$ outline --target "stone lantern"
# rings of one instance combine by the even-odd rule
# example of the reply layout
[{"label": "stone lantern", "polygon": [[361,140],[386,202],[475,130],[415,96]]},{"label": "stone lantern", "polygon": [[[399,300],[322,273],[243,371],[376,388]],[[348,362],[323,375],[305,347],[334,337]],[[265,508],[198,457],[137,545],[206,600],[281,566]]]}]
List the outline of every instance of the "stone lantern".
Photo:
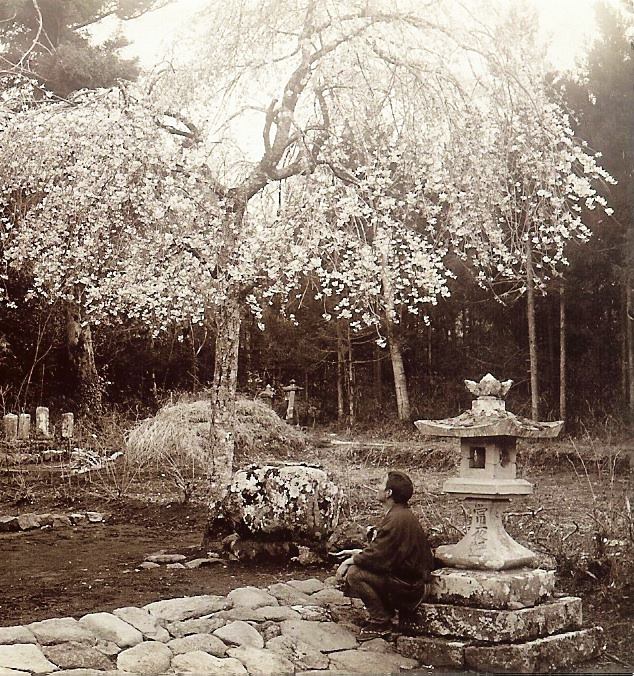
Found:
[{"label": "stone lantern", "polygon": [[470,410],[450,419],[416,421],[415,426],[425,435],[458,438],[460,446],[460,463],[457,477],[449,478],[443,485],[444,492],[463,497],[470,514],[469,530],[457,544],[439,546],[434,555],[445,566],[433,571],[430,598],[418,608],[428,634],[418,637],[399,637],[399,652],[435,667],[481,671],[532,673],[560,669],[591,658],[601,650],[603,643],[601,627],[582,628],[581,598],[554,595],[555,571],[539,568],[537,555],[513,539],[504,528],[503,513],[511,498],[532,494],[532,483],[516,477],[516,438],[554,438],[561,432],[563,422],[537,422],[519,417],[506,410],[504,398],[513,381],[501,382],[488,373],[479,382],[465,381],[468,390],[476,397]]},{"label": "stone lantern", "polygon": [[420,420],[415,423],[420,432],[426,435],[456,437],[460,439],[460,461],[458,477],[447,480],[442,488],[444,492],[463,496],[472,519],[468,532],[457,544],[437,548],[436,558],[448,566],[469,569],[500,570],[536,565],[537,557],[529,549],[518,543],[506,532],[502,520],[503,512],[511,497],[532,494],[532,483],[516,477],[516,438],[557,437],[564,422],[536,422],[518,417],[506,410],[504,398],[513,381],[500,382],[488,373],[480,382],[466,381],[467,389],[477,397],[472,403],[472,409],[452,419],[438,421]]},{"label": "stone lantern", "polygon": [[295,400],[296,392],[300,391],[304,389],[297,385],[295,380],[291,378],[290,384],[282,388],[287,394],[287,402],[288,402],[286,414],[286,421],[293,421],[295,417]]}]

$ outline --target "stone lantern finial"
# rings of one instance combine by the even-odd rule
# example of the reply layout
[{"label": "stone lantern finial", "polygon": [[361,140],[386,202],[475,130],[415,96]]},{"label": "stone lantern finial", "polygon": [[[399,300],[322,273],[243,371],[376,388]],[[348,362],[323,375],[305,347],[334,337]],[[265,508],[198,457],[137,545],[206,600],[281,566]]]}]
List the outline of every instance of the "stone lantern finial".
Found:
[{"label": "stone lantern finial", "polygon": [[469,392],[479,398],[487,397],[491,397],[503,400],[513,384],[513,380],[500,381],[488,372],[478,383],[471,380],[464,381],[466,387]]}]

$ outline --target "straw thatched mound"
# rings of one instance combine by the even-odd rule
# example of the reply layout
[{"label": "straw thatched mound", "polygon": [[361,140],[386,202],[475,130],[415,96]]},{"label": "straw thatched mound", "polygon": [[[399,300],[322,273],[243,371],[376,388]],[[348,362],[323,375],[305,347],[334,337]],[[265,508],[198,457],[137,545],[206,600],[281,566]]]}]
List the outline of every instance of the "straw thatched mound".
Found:
[{"label": "straw thatched mound", "polygon": [[[204,467],[208,458],[206,449],[210,428],[211,409],[209,399],[188,402],[184,401],[162,407],[154,418],[143,421],[129,433],[127,443],[128,460],[136,461],[140,464],[181,465]],[[275,412],[264,403],[239,397],[236,403],[235,462],[266,457],[286,457],[305,448],[307,442],[304,434],[281,420]]]}]

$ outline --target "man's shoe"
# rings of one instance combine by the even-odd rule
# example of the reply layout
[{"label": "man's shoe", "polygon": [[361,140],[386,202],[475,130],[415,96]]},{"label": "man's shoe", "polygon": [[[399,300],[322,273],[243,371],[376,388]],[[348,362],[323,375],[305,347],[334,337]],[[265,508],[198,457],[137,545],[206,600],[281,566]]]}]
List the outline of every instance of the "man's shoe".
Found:
[{"label": "man's shoe", "polygon": [[390,635],[392,631],[392,624],[390,620],[381,622],[369,621],[364,624],[360,632],[359,639],[364,641],[379,638],[383,638]]}]

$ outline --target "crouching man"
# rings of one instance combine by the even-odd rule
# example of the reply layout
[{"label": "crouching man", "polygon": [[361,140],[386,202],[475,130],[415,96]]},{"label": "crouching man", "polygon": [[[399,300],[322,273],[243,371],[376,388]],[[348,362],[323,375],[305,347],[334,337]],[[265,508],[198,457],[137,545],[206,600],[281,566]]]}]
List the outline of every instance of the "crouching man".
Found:
[{"label": "crouching man", "polygon": [[428,593],[428,585],[433,567],[433,554],[427,537],[418,520],[409,507],[408,502],[413,493],[413,482],[404,472],[389,471],[384,489],[379,492],[379,499],[385,507],[385,513],[377,528],[376,536],[365,549],[359,550],[341,564],[337,571],[337,578],[344,582],[348,595],[361,598],[370,617],[361,631],[361,638],[366,639],[387,635],[391,630],[396,610],[399,616],[399,632],[413,634],[419,630],[416,609]]}]

